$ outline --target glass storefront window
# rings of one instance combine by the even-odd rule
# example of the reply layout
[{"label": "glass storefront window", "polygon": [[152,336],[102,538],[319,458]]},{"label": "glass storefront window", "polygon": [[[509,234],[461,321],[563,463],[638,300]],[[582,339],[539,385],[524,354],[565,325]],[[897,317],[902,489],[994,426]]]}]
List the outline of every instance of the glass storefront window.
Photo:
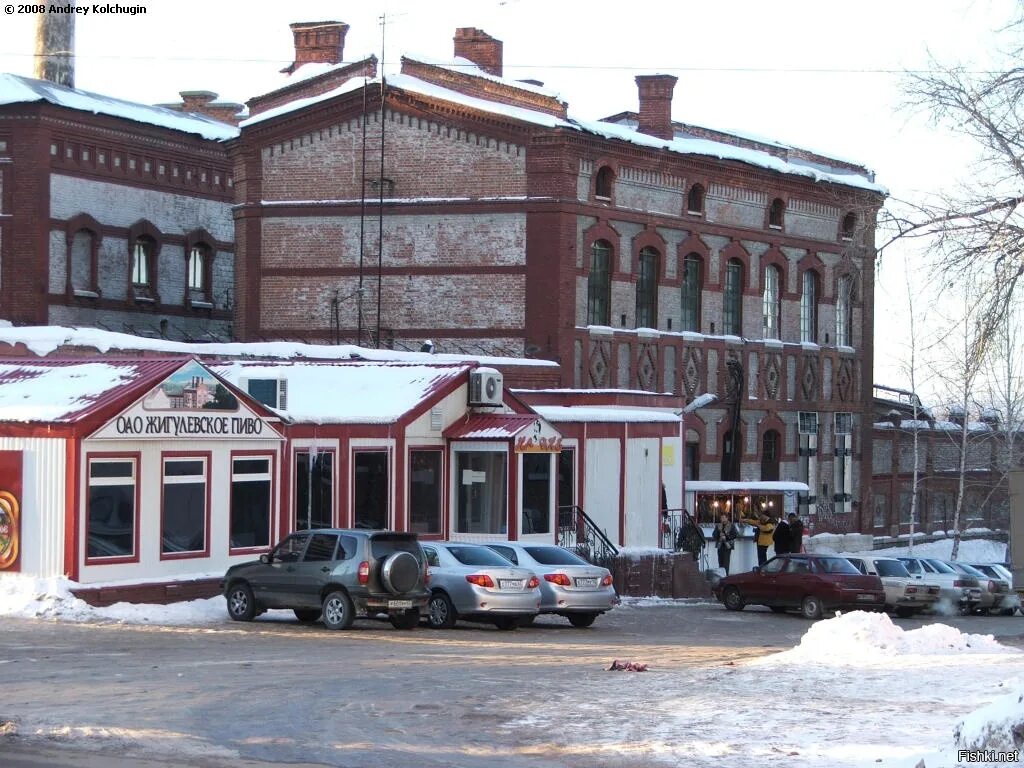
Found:
[{"label": "glass storefront window", "polygon": [[456,533],[507,534],[507,453],[500,451],[455,451],[456,475],[455,481],[457,489]]}]

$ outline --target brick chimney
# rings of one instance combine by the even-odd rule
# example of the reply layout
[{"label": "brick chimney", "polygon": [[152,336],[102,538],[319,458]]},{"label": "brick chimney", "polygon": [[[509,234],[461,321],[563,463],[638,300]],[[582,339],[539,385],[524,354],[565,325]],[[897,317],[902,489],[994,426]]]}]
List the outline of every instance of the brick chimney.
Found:
[{"label": "brick chimney", "polygon": [[181,91],[180,95],[182,99],[182,103],[170,103],[157,105],[180,112],[200,114],[222,122],[237,125],[239,121],[238,115],[244,108],[242,104],[230,102],[216,102],[218,95],[210,91],[196,90],[194,91]]},{"label": "brick chimney", "polygon": [[661,74],[657,75],[640,75],[635,78],[638,87],[639,97],[638,131],[642,133],[664,139],[674,139],[671,114],[671,105],[674,87],[677,81],[675,76]]},{"label": "brick chimney", "polygon": [[502,77],[503,65],[503,42],[493,38],[483,31],[472,27],[456,29],[454,40],[454,56],[471,60],[485,71],[498,77]]},{"label": "brick chimney", "polygon": [[36,31],[34,77],[74,89],[74,45],[75,13],[44,13],[37,13]]},{"label": "brick chimney", "polygon": [[305,63],[317,63],[337,64],[342,62],[345,37],[349,28],[348,24],[337,21],[322,21],[318,22],[303,22],[290,24],[294,40],[294,62],[280,71],[290,74]]}]

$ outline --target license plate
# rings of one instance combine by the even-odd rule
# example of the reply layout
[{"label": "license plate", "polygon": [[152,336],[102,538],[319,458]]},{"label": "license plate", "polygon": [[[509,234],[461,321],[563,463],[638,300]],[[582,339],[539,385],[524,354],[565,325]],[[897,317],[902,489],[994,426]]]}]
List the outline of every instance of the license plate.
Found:
[{"label": "license plate", "polygon": [[858,594],[856,598],[860,601],[868,601],[875,602],[875,596],[871,594]]},{"label": "license plate", "polygon": [[411,609],[413,606],[413,602],[410,600],[389,600],[387,605],[389,609]]},{"label": "license plate", "polygon": [[577,587],[587,587],[592,588],[597,586],[598,582],[598,578],[577,578],[575,581]]},{"label": "license plate", "polygon": [[499,579],[499,588],[506,590],[523,590],[523,580],[519,579]]}]

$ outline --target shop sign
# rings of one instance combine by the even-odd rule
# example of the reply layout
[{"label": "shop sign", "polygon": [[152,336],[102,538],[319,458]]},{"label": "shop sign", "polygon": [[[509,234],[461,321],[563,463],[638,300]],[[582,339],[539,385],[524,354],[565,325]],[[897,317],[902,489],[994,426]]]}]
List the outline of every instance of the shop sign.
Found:
[{"label": "shop sign", "polygon": [[190,361],[152,390],[139,402],[113,419],[91,437],[95,439],[237,439],[280,438],[280,434],[268,421],[245,406],[237,397],[203,366],[195,361]]},{"label": "shop sign", "polygon": [[562,449],[562,436],[558,433],[548,424],[539,418],[532,426],[516,437],[514,449],[516,453],[559,453]]},{"label": "shop sign", "polygon": [[23,459],[21,451],[0,451],[0,571],[20,572],[20,506],[22,494],[22,463]]}]

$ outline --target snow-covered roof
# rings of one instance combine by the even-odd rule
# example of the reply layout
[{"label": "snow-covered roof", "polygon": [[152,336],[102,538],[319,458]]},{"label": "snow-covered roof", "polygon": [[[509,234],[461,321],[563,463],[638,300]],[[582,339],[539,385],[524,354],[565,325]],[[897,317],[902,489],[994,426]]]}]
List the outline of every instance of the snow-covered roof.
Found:
[{"label": "snow-covered roof", "polygon": [[[862,174],[838,168],[822,169],[819,164],[797,159],[785,160],[774,156],[767,152],[699,138],[681,137],[668,140],[640,133],[631,126],[592,120],[563,119],[547,113],[472,96],[405,74],[394,74],[386,77],[387,86],[460,105],[472,109],[502,116],[521,122],[549,128],[561,128],[580,131],[645,147],[665,150],[685,155],[696,155],[736,161],[785,174],[801,176],[817,181],[840,184],[886,194],[887,190]],[[254,116],[241,123],[242,128],[322,102],[361,88],[366,80],[356,78],[324,94],[295,100]],[[511,86],[520,87],[516,81],[503,80]],[[380,83],[379,77],[368,82]]]},{"label": "snow-covered roof", "polygon": [[164,107],[141,104],[81,90],[68,88],[46,81],[5,73],[0,75],[0,105],[25,103],[44,102],[74,110],[115,117],[197,135],[210,140],[223,141],[236,137],[240,131],[235,127],[198,114],[181,112]]},{"label": "snow-covered roof", "polygon": [[555,423],[577,422],[582,423],[671,423],[678,426],[680,422],[679,415],[667,410],[606,406],[566,406],[536,405],[531,407],[548,421]]},{"label": "snow-covered roof", "polygon": [[[961,424],[949,421],[937,420],[931,422],[924,420],[905,419],[900,422],[899,429],[909,431],[918,430],[922,431],[929,430],[959,432],[964,428]],[[969,432],[989,432],[993,431],[992,425],[982,422],[968,422],[967,427]],[[895,428],[893,422],[887,421],[880,421],[873,424],[875,429],[891,430]]]},{"label": "snow-covered roof", "polygon": [[494,414],[477,414],[471,415],[465,420],[452,425],[444,431],[444,437],[452,439],[480,439],[505,440],[512,439],[519,433],[538,422],[539,416],[532,414],[519,414],[498,413]]},{"label": "snow-covered roof", "polygon": [[102,403],[108,401],[124,386],[165,374],[185,364],[184,360],[103,361],[82,359],[57,361],[9,360],[0,362],[0,421],[27,423],[71,423]]},{"label": "snow-covered roof", "polygon": [[213,343],[189,343],[150,338],[89,328],[72,329],[58,326],[18,327],[0,327],[0,343],[23,344],[35,354],[43,357],[63,346],[91,347],[105,353],[111,350],[142,350],[181,354],[195,354],[207,356],[275,358],[288,359],[300,358],[334,360],[358,360],[425,363],[432,364],[477,362],[483,365],[557,367],[555,362],[535,359],[412,352],[367,348],[351,345],[321,345],[293,342]]},{"label": "snow-covered roof", "polygon": [[282,379],[287,381],[287,402],[285,408],[275,411],[292,422],[318,424],[382,424],[395,422],[444,386],[466,376],[472,365],[426,365],[390,363],[329,362],[323,361],[254,362],[237,361],[207,366],[214,372],[245,391],[242,379]]}]

